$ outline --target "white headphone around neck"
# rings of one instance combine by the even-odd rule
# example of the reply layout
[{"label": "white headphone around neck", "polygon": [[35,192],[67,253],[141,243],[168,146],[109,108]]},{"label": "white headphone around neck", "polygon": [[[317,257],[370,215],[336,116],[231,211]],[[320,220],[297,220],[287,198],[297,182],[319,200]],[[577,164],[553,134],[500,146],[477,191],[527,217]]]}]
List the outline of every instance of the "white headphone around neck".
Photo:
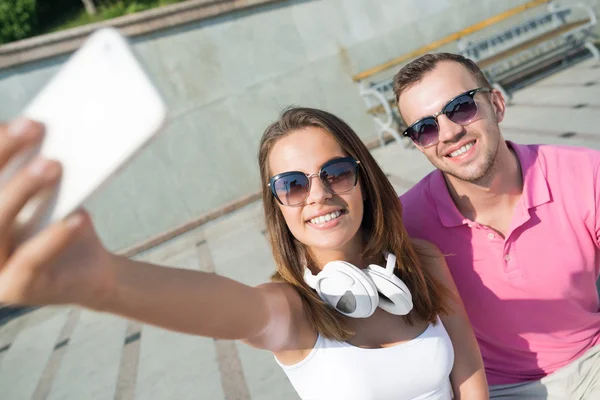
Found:
[{"label": "white headphone around neck", "polygon": [[391,314],[400,315],[407,315],[413,307],[412,297],[407,285],[393,273],[396,263],[396,255],[386,252],[385,257],[387,261],[386,268],[372,264],[365,269],[361,269],[345,261],[333,261],[326,264],[323,269],[315,277],[309,269],[305,267],[304,278],[309,286],[316,290],[321,299],[346,316],[357,318],[365,318],[371,316],[378,306]]}]

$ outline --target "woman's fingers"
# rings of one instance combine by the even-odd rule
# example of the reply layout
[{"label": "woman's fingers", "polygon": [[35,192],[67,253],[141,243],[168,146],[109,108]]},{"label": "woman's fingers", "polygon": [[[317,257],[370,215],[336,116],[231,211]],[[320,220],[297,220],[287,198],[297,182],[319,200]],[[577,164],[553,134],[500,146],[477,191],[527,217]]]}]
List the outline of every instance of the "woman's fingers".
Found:
[{"label": "woman's fingers", "polygon": [[56,162],[39,158],[18,172],[9,180],[7,184],[0,188],[0,240],[4,239],[11,231],[16,217],[20,211],[30,199],[42,190],[58,182],[61,172],[60,165]]},{"label": "woman's fingers", "polygon": [[3,169],[14,156],[20,151],[39,143],[42,139],[44,130],[42,125],[33,121],[23,118],[19,118],[7,124],[0,124],[0,169]]},{"label": "woman's fingers", "polygon": [[42,189],[56,182],[60,175],[60,167],[54,162],[39,160],[25,168],[23,166],[24,162],[33,155],[32,151],[41,141],[44,130],[42,125],[33,121],[23,118],[19,118],[7,124],[0,123],[0,248],[7,249],[7,235],[10,231],[17,215],[31,197]]},{"label": "woman's fingers", "polygon": [[93,283],[93,271],[78,266],[90,264],[91,254],[103,254],[93,231],[90,219],[84,212],[80,211],[61,221],[55,223],[30,238],[13,249],[13,238],[16,219],[25,206],[38,195],[57,184],[61,175],[61,166],[56,162],[39,158],[24,165],[24,160],[29,160],[36,145],[40,145],[43,134],[43,126],[27,119],[19,119],[7,124],[0,124],[0,303],[31,305],[67,302],[77,299],[76,291],[80,298],[84,292],[85,280]]},{"label": "woman's fingers", "polygon": [[17,248],[0,272],[0,303],[13,304],[34,305],[44,303],[60,303],[62,297],[68,298],[68,293],[64,293],[66,279],[64,275],[69,272],[58,266],[54,268],[53,262],[75,238],[85,225],[86,217],[80,213],[76,213],[66,219],[53,224]]}]

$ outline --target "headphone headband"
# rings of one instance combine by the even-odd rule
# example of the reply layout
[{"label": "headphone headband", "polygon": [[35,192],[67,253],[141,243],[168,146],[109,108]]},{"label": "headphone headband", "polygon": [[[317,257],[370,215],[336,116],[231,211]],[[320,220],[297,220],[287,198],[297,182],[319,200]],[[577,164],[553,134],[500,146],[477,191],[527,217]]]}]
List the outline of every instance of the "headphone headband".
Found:
[{"label": "headphone headband", "polygon": [[304,270],[304,279],[305,281],[311,288],[316,289],[317,278],[312,273],[308,267],[305,267]]},{"label": "headphone headband", "polygon": [[[354,318],[365,318],[373,314],[378,306],[388,312],[398,315],[407,315],[413,307],[412,297],[408,288],[394,273],[397,257],[391,253],[383,253],[387,263],[385,268],[377,265],[369,265],[366,269],[361,269],[345,261],[334,261],[327,263],[317,275],[313,275],[309,268],[304,268],[304,281],[317,292],[320,298],[341,313]],[[379,293],[385,295],[380,298]]]},{"label": "headphone headband", "polygon": [[396,256],[392,253],[384,253],[385,259],[387,260],[386,265],[386,272],[388,272],[391,276],[393,273],[393,271],[396,265],[396,260],[397,260]]}]

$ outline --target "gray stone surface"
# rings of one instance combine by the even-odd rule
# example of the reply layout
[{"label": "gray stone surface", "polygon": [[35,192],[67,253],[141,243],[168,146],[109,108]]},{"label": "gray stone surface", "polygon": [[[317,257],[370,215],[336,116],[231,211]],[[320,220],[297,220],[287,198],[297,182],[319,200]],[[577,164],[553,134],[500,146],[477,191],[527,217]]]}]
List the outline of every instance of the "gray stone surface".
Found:
[{"label": "gray stone surface", "polygon": [[220,382],[219,369],[216,360],[216,352],[213,339],[196,337],[172,332],[151,326],[144,326],[141,335],[139,362],[135,396],[136,400],[191,399],[224,399]]},{"label": "gray stone surface", "polygon": [[67,318],[68,308],[49,308],[35,311],[33,315],[21,317],[29,319],[28,323],[18,334],[7,351],[0,367],[0,387],[3,398],[14,400],[29,400],[33,395],[47,363],[58,342],[58,337]]},{"label": "gray stone surface", "polygon": [[[325,108],[345,118],[366,141],[376,137],[373,123],[367,115],[352,76],[484,19],[522,4],[528,0],[295,0],[278,3],[165,30],[137,38],[133,41],[135,50],[163,93],[171,111],[170,124],[157,140],[124,169],[99,193],[86,203],[97,221],[99,233],[111,249],[119,250],[166,231],[227,203],[258,190],[258,173],[255,159],[258,141],[267,123],[275,119],[283,107],[292,104]],[[64,57],[0,71],[0,121],[15,116],[63,63]],[[600,0],[583,0],[597,8]],[[449,45],[442,49],[453,50],[457,46]]]},{"label": "gray stone surface", "polygon": [[[137,377],[136,382],[135,399],[140,400],[153,399],[160,400],[169,398],[186,399],[195,399],[202,398],[219,400],[225,399],[221,383],[214,339],[210,338],[201,338],[169,331],[157,327],[145,325],[141,329]],[[185,250],[172,253],[168,252],[149,257],[151,261],[167,266],[195,270],[199,269],[198,260],[195,246],[188,246]]]},{"label": "gray stone surface", "polygon": [[66,346],[66,350],[54,379],[48,398],[50,400],[76,400],[85,399],[112,400],[115,395],[119,364],[124,343],[127,323],[124,319],[110,315],[83,310],[77,325]]}]

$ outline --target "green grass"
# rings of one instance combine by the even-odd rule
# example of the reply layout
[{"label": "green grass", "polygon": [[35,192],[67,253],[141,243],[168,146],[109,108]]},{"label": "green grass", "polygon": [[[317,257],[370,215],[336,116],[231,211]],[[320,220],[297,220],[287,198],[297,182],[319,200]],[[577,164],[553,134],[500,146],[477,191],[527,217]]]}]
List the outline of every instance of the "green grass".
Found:
[{"label": "green grass", "polygon": [[85,25],[110,19],[170,4],[181,2],[187,0],[144,0],[142,1],[120,1],[110,5],[102,7],[98,7],[96,15],[92,16],[87,14],[83,8],[73,13],[65,15],[62,19],[52,26],[48,26],[37,34],[50,33]]}]

